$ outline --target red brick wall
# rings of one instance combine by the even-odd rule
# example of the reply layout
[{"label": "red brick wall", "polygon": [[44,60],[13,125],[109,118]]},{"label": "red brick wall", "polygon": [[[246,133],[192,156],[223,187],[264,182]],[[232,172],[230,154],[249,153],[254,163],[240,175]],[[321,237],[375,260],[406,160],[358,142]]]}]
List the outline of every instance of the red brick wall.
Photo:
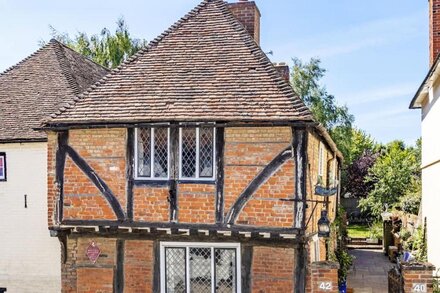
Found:
[{"label": "red brick wall", "polygon": [[[224,187],[225,213],[229,211],[238,198],[259,172],[283,150],[291,145],[292,135],[290,127],[239,127],[225,129]],[[127,184],[126,175],[127,129],[88,129],[90,130],[69,130],[69,143],[109,186],[125,211],[126,208],[126,192]],[[291,158],[269,179],[260,187],[244,207],[237,220],[239,224],[273,227],[293,227],[293,203],[279,200],[285,198],[292,198],[295,193],[295,166]],[[104,197],[72,160],[67,157],[64,176],[64,219],[115,220],[116,217]],[[197,184],[177,184],[178,222],[185,223],[200,223],[211,224],[215,223],[215,198],[216,186],[211,183],[201,183]],[[133,190],[134,206],[134,221],[165,222],[169,221],[169,186],[157,187],[135,186]],[[48,149],[49,165],[48,217],[51,225],[58,192],[55,182],[55,156],[57,144],[56,134],[50,132]],[[317,179],[319,147],[320,138],[312,132],[309,136],[308,158],[310,163],[307,183],[309,198],[320,199],[313,195]],[[316,232],[317,223],[322,205],[318,205],[316,212],[309,225],[309,232]],[[330,218],[335,215],[334,200],[330,205]],[[334,155],[327,149],[327,159]],[[306,213],[311,212],[311,207]]]},{"label": "red brick wall", "polygon": [[440,0],[429,0],[429,5],[430,27],[430,65],[432,65],[440,52]]},{"label": "red brick wall", "polygon": [[[116,240],[112,239],[98,238],[69,238],[67,241],[67,255],[66,262],[62,266],[62,293],[89,292],[113,292],[113,273],[116,262]],[[87,248],[93,240],[102,252],[95,264],[90,261],[86,254]]]},{"label": "red brick wall", "polygon": [[78,284],[77,288],[79,293],[90,293],[94,292],[105,293],[113,293],[113,276],[114,272],[113,268],[81,268],[83,267],[77,269],[78,279]]},{"label": "red brick wall", "polygon": [[[77,151],[107,184],[117,198],[120,202],[121,206],[125,209],[126,205],[126,148],[127,141],[126,136],[126,129],[90,129],[86,130],[69,130],[69,145]],[[67,170],[65,170],[65,179],[67,180],[71,177]]]},{"label": "red brick wall", "polygon": [[152,292],[153,285],[153,268],[154,262],[153,245],[152,241],[134,241],[125,241],[125,255],[124,280],[125,278],[124,292],[128,293],[147,292]]},{"label": "red brick wall", "polygon": [[168,222],[170,217],[168,197],[169,195],[169,191],[167,187],[135,187],[133,192],[134,196],[134,221],[161,222]]},{"label": "red brick wall", "polygon": [[259,45],[260,41],[260,19],[261,15],[259,10],[254,1],[240,0],[240,2],[234,3],[229,3],[229,9],[233,14],[243,25]]},{"label": "red brick wall", "polygon": [[252,292],[271,293],[278,293],[293,292],[294,286],[294,250],[290,248],[260,247],[254,247],[253,252],[252,275]]},{"label": "red brick wall", "polygon": [[178,221],[182,223],[194,223],[215,224],[215,185],[199,184],[179,184],[178,189]]},{"label": "red brick wall", "polygon": [[[292,136],[291,127],[262,127],[260,128],[228,128],[225,132],[225,184],[224,188],[225,200],[225,212],[227,213],[240,195],[259,172],[279,154],[283,150],[291,144]],[[266,226],[282,226],[280,227],[292,226],[292,210],[293,204],[288,202],[280,202],[280,198],[292,197],[294,190],[294,169],[293,162],[291,161],[284,166],[256,192],[251,200],[244,206],[243,210],[238,219],[237,223],[244,224]]]},{"label": "red brick wall", "polygon": [[57,133],[53,132],[48,132],[48,151],[47,174],[47,179],[48,193],[47,197],[48,205],[48,217],[47,219],[49,227],[55,226],[56,221],[56,203],[59,196],[59,191],[58,187],[56,183],[56,167],[55,169],[56,161],[56,153],[58,146]]}]

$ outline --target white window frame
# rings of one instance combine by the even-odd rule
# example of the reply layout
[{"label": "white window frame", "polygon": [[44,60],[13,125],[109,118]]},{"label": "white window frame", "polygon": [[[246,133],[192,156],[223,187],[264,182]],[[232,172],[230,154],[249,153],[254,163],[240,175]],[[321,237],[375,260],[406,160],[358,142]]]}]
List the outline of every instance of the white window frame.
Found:
[{"label": "white window frame", "polygon": [[325,150],[324,146],[322,142],[320,142],[319,147],[318,164],[318,176],[321,176],[322,180],[324,176],[325,160],[324,155],[325,157]]},{"label": "white window frame", "polygon": [[199,181],[211,181],[215,180],[216,176],[216,128],[212,126],[213,130],[213,173],[212,177],[200,177],[200,172],[199,168],[200,164],[200,135],[199,137],[200,130],[200,126],[195,125],[194,127],[184,127],[185,128],[196,129],[196,170],[195,177],[183,177],[182,172],[183,169],[182,164],[182,129],[184,128],[179,128],[179,179],[182,180],[188,180],[188,181],[192,180]]},{"label": "white window frame", "polygon": [[[190,292],[190,287],[189,262],[189,248],[211,248],[211,256],[215,256],[214,249],[235,249],[236,261],[236,293],[241,293],[241,247],[240,243],[223,243],[201,242],[160,242],[160,267],[161,289],[161,293],[166,293],[166,275],[165,252],[165,248],[185,248],[186,250],[185,275],[186,273],[186,292]],[[215,273],[211,273],[211,293],[215,293]],[[215,257],[211,257],[211,272],[215,271]]]},{"label": "white window frame", "polygon": [[3,174],[4,175],[0,176],[0,181],[6,181],[7,176],[6,171],[7,170],[6,163],[6,154],[4,153],[0,153],[0,161],[2,161]]},{"label": "white window frame", "polygon": [[150,169],[151,175],[148,177],[139,176],[138,171],[139,173],[138,164],[138,132],[139,128],[135,128],[135,139],[134,143],[135,147],[134,158],[134,169],[135,167],[134,178],[136,180],[150,181],[155,180],[169,180],[170,176],[170,129],[168,126],[167,131],[167,177],[154,177],[154,158],[155,134],[154,132],[156,128],[166,128],[164,127],[156,127],[152,126],[150,127],[146,127],[141,129],[149,129],[150,131],[151,146],[150,155],[151,159],[150,162]]}]

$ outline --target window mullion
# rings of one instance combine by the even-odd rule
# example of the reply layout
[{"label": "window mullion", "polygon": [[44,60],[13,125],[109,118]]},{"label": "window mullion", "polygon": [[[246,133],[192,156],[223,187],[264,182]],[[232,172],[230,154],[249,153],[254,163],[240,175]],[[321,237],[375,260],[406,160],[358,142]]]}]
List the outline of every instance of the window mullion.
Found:
[{"label": "window mullion", "polygon": [[214,247],[211,247],[211,281],[212,293],[214,293],[216,292],[216,288],[215,271],[215,253]]},{"label": "window mullion", "polygon": [[155,144],[154,137],[154,128],[151,128],[150,131],[150,142],[151,147],[150,154],[150,166],[151,178],[153,178],[155,177],[153,168],[154,166],[154,149],[155,147],[154,142]]},{"label": "window mullion", "polygon": [[200,162],[199,163],[200,151],[200,147],[199,136],[200,136],[199,132],[200,128],[196,128],[196,171],[195,176],[196,174],[196,179],[200,178],[199,170],[199,166]]},{"label": "window mullion", "polygon": [[191,279],[190,272],[190,265],[189,250],[189,246],[187,246],[186,249],[186,292],[189,293],[190,293],[190,277]]}]

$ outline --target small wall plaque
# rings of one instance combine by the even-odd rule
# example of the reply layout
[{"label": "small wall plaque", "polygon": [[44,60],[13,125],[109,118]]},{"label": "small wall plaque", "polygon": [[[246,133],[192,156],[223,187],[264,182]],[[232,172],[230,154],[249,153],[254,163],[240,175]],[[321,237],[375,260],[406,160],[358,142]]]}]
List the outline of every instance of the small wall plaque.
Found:
[{"label": "small wall plaque", "polygon": [[422,293],[426,293],[427,291],[427,284],[425,283],[414,283],[412,287],[412,292]]},{"label": "small wall plaque", "polygon": [[99,248],[93,240],[88,247],[86,253],[87,256],[90,261],[94,264],[95,264],[101,253],[100,249]]},{"label": "small wall plaque", "polygon": [[323,291],[331,291],[333,289],[332,282],[320,282],[319,285],[319,289]]}]

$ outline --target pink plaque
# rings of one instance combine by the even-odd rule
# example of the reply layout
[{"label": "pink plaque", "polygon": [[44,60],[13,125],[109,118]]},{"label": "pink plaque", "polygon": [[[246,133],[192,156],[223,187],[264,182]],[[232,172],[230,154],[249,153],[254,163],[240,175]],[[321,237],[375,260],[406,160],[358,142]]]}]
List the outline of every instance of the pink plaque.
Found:
[{"label": "pink plaque", "polygon": [[92,263],[95,264],[100,255],[101,252],[99,248],[93,240],[92,242],[88,247],[86,253],[87,256]]}]

